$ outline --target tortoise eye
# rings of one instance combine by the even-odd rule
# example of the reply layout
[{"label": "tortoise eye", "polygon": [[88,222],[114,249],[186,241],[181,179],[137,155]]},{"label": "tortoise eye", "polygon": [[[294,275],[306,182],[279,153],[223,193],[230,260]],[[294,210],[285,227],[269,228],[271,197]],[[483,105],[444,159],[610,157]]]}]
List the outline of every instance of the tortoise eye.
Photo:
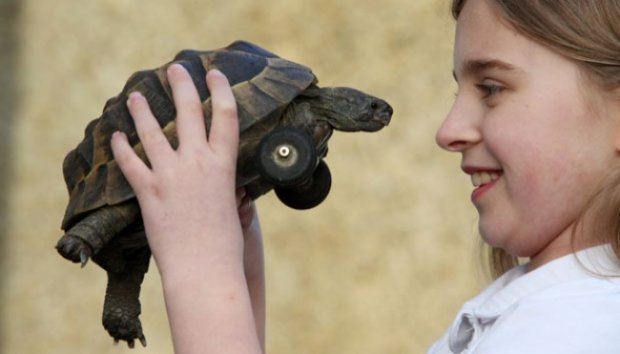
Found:
[{"label": "tortoise eye", "polygon": [[374,110],[376,110],[378,108],[378,104],[376,102],[372,102],[370,105],[370,108]]}]

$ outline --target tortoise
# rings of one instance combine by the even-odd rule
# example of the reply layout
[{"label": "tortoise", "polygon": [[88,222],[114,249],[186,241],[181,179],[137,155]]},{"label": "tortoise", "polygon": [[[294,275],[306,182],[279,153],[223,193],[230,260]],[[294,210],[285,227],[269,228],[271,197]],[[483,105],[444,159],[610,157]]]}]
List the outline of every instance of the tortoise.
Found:
[{"label": "tortoise", "polygon": [[69,200],[61,226],[65,232],[56,245],[58,252],[68,260],[85,265],[90,258],[107,272],[108,279],[102,318],[103,325],[116,342],[123,339],[132,348],[136,339],[147,346],[139,317],[141,312],[139,299],[140,287],[149,264],[150,254],[136,197],[113,157],[109,141],[113,132],[119,130],[126,133],[133,148],[143,160],[147,161],[125,102],[130,92],[139,91],[145,96],[172,147],[178,146],[175,125],[175,110],[170,87],[166,77],[166,68],[172,63],[180,63],[189,72],[202,100],[206,124],[209,128],[211,114],[210,97],[205,80],[206,71],[216,67],[229,78],[238,107],[240,138],[236,182],[237,188],[244,187],[251,198],[255,199],[273,189],[284,204],[295,209],[309,209],[321,203],[330,191],[331,175],[323,159],[327,153],[327,143],[334,129],[344,131],[376,131],[389,124],[393,111],[387,102],[354,89],[343,87],[321,88],[317,86],[318,80],[308,67],[283,59],[269,51],[247,41],[236,41],[226,47],[208,51],[184,50],[178,53],[171,62],[155,69],[135,72],[129,79],[120,93],[106,102],[102,115],[87,124],[83,140],[63,160],[63,172],[69,195]]}]

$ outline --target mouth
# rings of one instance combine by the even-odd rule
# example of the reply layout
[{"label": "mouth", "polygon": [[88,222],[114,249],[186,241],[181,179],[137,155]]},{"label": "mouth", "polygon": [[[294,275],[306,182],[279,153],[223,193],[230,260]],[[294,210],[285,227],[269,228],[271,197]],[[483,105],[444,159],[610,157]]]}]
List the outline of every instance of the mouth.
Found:
[{"label": "mouth", "polygon": [[472,185],[476,188],[473,191],[471,196],[472,202],[478,201],[483,195],[494,187],[503,174],[501,170],[484,169],[476,168],[464,168],[465,172],[470,175]]},{"label": "mouth", "polygon": [[472,185],[475,187],[480,187],[487,184],[494,182],[500,178],[501,174],[499,171],[490,171],[486,172],[477,172],[470,174]]},{"label": "mouth", "polygon": [[391,120],[392,114],[390,113],[385,113],[387,114],[380,115],[377,120],[378,122],[384,126],[388,126]]},{"label": "mouth", "polygon": [[381,114],[376,114],[368,123],[368,127],[367,127],[369,131],[376,131],[388,126],[391,120],[392,115],[391,111],[386,110],[386,111]]},{"label": "mouth", "polygon": [[358,128],[361,129],[359,130],[370,132],[375,132],[380,130],[388,125],[390,121],[390,116],[385,117],[377,118],[366,122]]}]

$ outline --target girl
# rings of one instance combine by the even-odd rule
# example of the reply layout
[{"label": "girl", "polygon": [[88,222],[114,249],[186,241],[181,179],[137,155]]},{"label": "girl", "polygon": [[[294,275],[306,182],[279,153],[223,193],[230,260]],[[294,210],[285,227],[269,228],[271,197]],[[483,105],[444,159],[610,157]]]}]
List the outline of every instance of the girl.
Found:
[{"label": "girl", "polygon": [[[454,58],[454,76],[459,86],[455,104],[436,135],[441,148],[462,154],[462,170],[471,177],[474,188],[471,199],[479,213],[479,229],[483,240],[492,247],[492,265],[499,278],[478,296],[464,304],[449,332],[430,348],[429,353],[620,353],[620,300],[620,270],[617,214],[620,210],[620,174],[613,173],[620,160],[620,3],[613,1],[557,0],[454,0],[453,11],[457,24]],[[187,73],[180,66],[171,66],[168,73],[177,109],[179,149],[173,150],[162,134],[143,97],[132,95],[127,102],[152,168],[148,168],[135,154],[121,133],[114,134],[111,144],[119,164],[135,191],[141,206],[148,239],[161,275],[176,353],[259,353],[264,351],[264,289],[261,236],[254,206],[242,191],[233,191],[238,137],[235,103],[225,77],[216,71],[207,73],[207,82],[213,98],[213,124],[207,138],[198,95]],[[528,260],[519,266],[517,259]]]},{"label": "girl", "polygon": [[[466,0],[453,2],[453,13],[457,23],[454,57],[454,76],[458,84],[458,95],[450,112],[437,133],[437,142],[445,150],[462,153],[462,171],[470,175],[474,189],[471,198],[479,214],[479,231],[484,241],[493,248],[492,267],[500,277],[486,290],[464,305],[448,333],[432,347],[429,353],[620,353],[620,341],[616,332],[620,327],[620,280],[609,276],[620,275],[618,221],[620,180],[614,171],[620,162],[620,5],[617,1],[549,0],[527,1],[505,0]],[[527,263],[517,266],[516,257],[530,259]]]}]

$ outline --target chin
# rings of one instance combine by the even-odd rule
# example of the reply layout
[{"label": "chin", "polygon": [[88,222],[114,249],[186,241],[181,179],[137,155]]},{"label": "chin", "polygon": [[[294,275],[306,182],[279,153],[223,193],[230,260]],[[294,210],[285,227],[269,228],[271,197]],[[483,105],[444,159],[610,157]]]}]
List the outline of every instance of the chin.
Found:
[{"label": "chin", "polygon": [[496,230],[493,232],[486,231],[484,228],[480,228],[479,231],[482,238],[485,243],[491,247],[495,248],[499,248],[503,250],[509,254],[516,257],[529,257],[528,252],[523,249],[523,245],[515,244],[516,237],[512,236],[507,232],[503,233]]}]

